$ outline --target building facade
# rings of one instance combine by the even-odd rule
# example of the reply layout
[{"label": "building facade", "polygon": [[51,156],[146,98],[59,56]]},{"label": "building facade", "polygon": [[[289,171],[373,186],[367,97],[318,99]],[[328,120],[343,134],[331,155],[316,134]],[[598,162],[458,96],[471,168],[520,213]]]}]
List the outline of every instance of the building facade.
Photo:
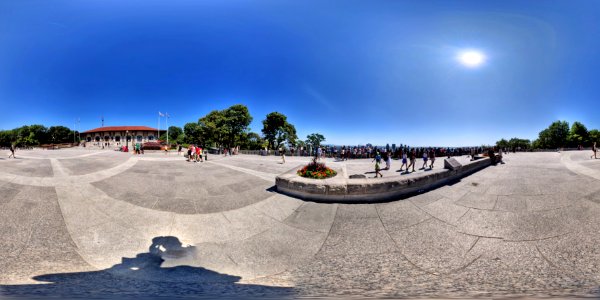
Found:
[{"label": "building facade", "polygon": [[90,143],[101,145],[118,146],[124,145],[128,142],[133,144],[138,143],[143,143],[157,140],[158,129],[145,126],[105,126],[86,131],[81,133],[81,142]]}]

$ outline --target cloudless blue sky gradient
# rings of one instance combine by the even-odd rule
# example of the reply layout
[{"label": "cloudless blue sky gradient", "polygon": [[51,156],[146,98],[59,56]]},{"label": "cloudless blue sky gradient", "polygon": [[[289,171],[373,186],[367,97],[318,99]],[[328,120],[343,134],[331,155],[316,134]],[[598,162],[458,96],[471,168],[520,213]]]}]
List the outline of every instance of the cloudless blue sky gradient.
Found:
[{"label": "cloudless blue sky gradient", "polygon": [[[387,143],[446,146],[491,144],[502,137],[536,138],[539,131],[555,120],[582,121],[589,129],[600,128],[600,0],[532,1],[349,1],[258,1],[193,1],[111,0],[59,1],[1,0],[0,8],[0,130],[28,124],[61,125],[72,127],[79,117],[82,131],[101,126],[100,116],[104,116],[106,125],[144,125],[156,127],[158,110],[172,115],[169,125],[183,126],[213,110],[239,103],[247,105],[254,118],[251,129],[259,133],[265,114],[274,111],[285,113],[302,138],[313,131],[324,134],[328,143],[342,144]],[[466,68],[455,57],[464,49],[477,49],[486,55],[486,62],[478,68]]]}]

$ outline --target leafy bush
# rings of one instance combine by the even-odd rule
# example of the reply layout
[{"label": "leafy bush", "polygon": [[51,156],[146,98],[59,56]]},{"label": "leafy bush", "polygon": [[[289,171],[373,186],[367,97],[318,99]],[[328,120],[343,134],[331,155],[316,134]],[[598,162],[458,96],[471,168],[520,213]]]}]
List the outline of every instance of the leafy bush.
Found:
[{"label": "leafy bush", "polygon": [[320,163],[314,160],[312,162],[305,166],[301,169],[297,171],[297,174],[302,177],[317,179],[324,179],[333,177],[337,175],[337,172],[327,167],[326,167],[324,163]]}]

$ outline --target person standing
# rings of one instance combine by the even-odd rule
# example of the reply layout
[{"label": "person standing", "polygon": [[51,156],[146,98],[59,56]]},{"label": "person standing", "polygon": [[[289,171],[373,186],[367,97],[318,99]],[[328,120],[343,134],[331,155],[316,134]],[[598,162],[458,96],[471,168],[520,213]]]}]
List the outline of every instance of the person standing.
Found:
[{"label": "person standing", "polygon": [[430,169],[433,169],[434,164],[435,160],[435,149],[432,148],[430,151],[429,156],[431,162],[430,165]]},{"label": "person standing", "polygon": [[10,149],[11,153],[8,158],[11,158],[12,155],[12,158],[16,158],[15,154],[16,148],[15,150],[15,145],[13,144],[11,144]]},{"label": "person standing", "polygon": [[317,158],[320,159],[321,159],[322,155],[322,149],[320,145],[317,149]]},{"label": "person standing", "polygon": [[385,159],[386,165],[386,166],[385,170],[389,170],[391,168],[391,164],[392,154],[389,150],[386,155],[387,155]]},{"label": "person standing", "polygon": [[199,146],[197,146],[196,149],[196,162],[203,162],[202,155],[202,148]]},{"label": "person standing", "polygon": [[280,154],[282,159],[282,163],[283,165],[286,161],[285,160],[285,147],[281,147],[283,148],[280,148]]},{"label": "person standing", "polygon": [[427,164],[428,157],[428,153],[427,149],[423,149],[423,161],[424,161],[423,165],[421,169],[425,170],[424,169],[426,168]]},{"label": "person standing", "polygon": [[593,154],[590,158],[593,159],[591,158],[597,159],[597,150],[596,143],[595,141],[592,148]]}]

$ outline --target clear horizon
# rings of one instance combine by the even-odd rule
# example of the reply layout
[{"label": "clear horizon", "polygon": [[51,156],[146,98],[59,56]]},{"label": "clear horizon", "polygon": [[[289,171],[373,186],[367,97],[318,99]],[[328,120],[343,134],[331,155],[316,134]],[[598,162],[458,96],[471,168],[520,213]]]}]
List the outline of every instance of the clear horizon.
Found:
[{"label": "clear horizon", "polygon": [[[323,134],[327,144],[394,144],[456,146],[491,144],[502,138],[536,139],[539,132],[556,120],[580,121],[590,129],[600,129],[599,107],[600,89],[594,81],[600,74],[600,61],[593,59],[600,47],[600,5],[588,1],[527,1],[378,1],[374,2],[352,1],[201,1],[81,1],[36,2],[26,0],[0,2],[0,43],[12,46],[0,48],[0,103],[4,111],[0,129],[9,129],[30,124],[61,125],[83,131],[100,127],[102,115],[106,126],[139,125],[157,127],[158,111],[170,113],[169,125],[180,126],[197,120],[212,110],[223,109],[238,103],[247,105],[253,118],[251,130],[260,134],[263,120],[268,113],[278,111],[286,115],[302,139],[314,131]],[[459,59],[467,51],[473,51],[466,62]],[[74,126],[80,117],[80,127]]]}]

